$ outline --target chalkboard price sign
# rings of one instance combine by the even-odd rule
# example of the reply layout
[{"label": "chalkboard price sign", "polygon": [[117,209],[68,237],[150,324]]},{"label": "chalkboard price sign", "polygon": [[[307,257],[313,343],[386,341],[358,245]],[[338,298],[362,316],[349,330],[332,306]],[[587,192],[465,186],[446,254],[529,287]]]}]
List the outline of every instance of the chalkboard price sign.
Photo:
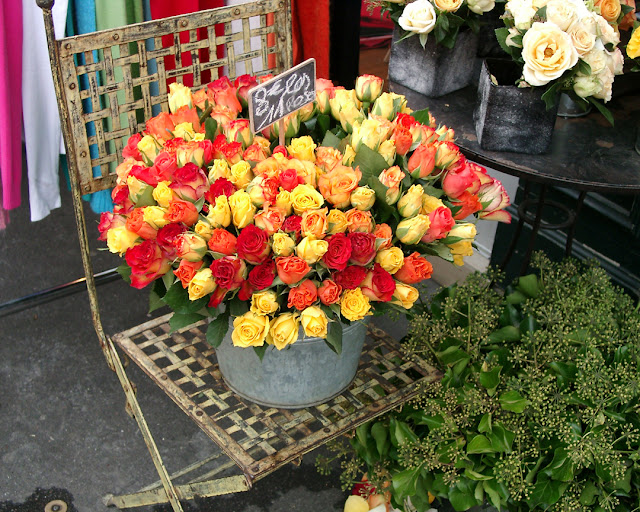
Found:
[{"label": "chalkboard price sign", "polygon": [[255,87],[249,91],[249,109],[250,125],[253,133],[257,133],[291,113],[314,101],[316,96],[315,82],[316,76],[316,64],[315,59],[311,58],[265,82]]}]

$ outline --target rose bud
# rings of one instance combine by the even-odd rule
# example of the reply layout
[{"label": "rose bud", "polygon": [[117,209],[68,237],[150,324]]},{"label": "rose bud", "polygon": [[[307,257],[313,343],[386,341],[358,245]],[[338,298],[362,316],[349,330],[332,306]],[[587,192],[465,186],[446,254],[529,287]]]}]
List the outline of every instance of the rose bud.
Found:
[{"label": "rose bud", "polygon": [[401,243],[409,245],[417,244],[427,231],[430,223],[428,216],[419,214],[414,217],[403,220],[398,224],[396,231],[396,235]]},{"label": "rose bud", "polygon": [[355,89],[357,98],[361,101],[370,103],[376,100],[382,92],[384,82],[382,78],[372,75],[365,74],[356,78]]},{"label": "rose bud", "polygon": [[367,186],[362,187],[358,187],[351,193],[350,200],[351,206],[359,210],[363,211],[367,211],[371,209],[375,203],[376,198],[375,191]]}]

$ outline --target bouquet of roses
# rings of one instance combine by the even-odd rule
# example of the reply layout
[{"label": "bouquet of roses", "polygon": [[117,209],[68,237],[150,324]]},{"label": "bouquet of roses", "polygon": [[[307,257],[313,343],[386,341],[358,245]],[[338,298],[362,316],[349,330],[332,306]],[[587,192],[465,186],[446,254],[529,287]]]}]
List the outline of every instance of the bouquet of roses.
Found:
[{"label": "bouquet of roses", "polygon": [[169,97],[170,113],[163,112],[147,122],[145,132],[131,137],[123,153],[124,161],[117,167],[117,186],[113,189],[114,211],[102,215],[99,229],[110,250],[125,257],[122,272],[136,289],[152,284],[152,308],[168,303],[175,311],[170,323],[174,330],[210,315],[217,317],[208,325],[207,338],[215,347],[222,341],[233,317],[232,339],[235,346],[265,348],[270,343],[281,349],[297,340],[300,325],[307,336],[325,338],[334,350],[340,351],[342,325],[394,308],[406,313],[420,296],[414,285],[431,276],[432,266],[423,255],[436,255],[459,265],[471,254],[476,225],[463,220],[472,213],[481,218],[509,222],[508,197],[500,183],[489,176],[484,168],[467,161],[452,141],[453,131],[445,126],[437,128],[431,115],[426,111],[411,113],[403,96],[382,92],[382,79],[366,75],[358,78],[355,91],[336,87],[328,80],[318,79],[316,101],[285,118],[286,145],[278,145],[278,124],[257,135],[252,134],[245,118],[247,92],[258,80],[244,75],[232,84],[225,76],[196,93],[179,84],[171,84]]},{"label": "bouquet of roses", "polygon": [[454,46],[460,28],[468,27],[476,33],[479,29],[480,20],[482,15],[494,9],[496,0],[366,0],[372,10],[380,6],[382,13],[388,12],[391,20],[405,32],[405,37],[418,36],[424,49],[429,34],[433,32],[437,43],[449,48]]},{"label": "bouquet of roses", "polygon": [[565,92],[586,109],[590,101],[613,123],[610,113],[597,99],[607,102],[611,99],[614,76],[622,73],[624,59],[617,45],[620,41],[618,25],[631,8],[619,1],[547,0],[507,0],[504,18],[506,27],[497,30],[496,34],[502,47],[522,68],[521,86],[547,87],[543,96],[548,108],[554,105],[560,92]]}]

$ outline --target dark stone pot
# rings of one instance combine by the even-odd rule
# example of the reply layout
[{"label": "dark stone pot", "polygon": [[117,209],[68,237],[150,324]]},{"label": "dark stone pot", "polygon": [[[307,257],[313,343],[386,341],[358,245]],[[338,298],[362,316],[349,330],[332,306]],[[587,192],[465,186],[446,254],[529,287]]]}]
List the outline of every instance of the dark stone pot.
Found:
[{"label": "dark stone pot", "polygon": [[519,88],[514,85],[497,85],[492,82],[491,74],[497,79],[498,84],[514,84],[520,76],[520,71],[517,65],[510,61],[486,59],[483,64],[479,79],[477,104],[473,116],[477,138],[480,145],[484,150],[513,152],[529,154],[541,154],[549,151],[556,118],[557,106],[547,111],[545,103],[541,98],[545,88]]},{"label": "dark stone pot", "polygon": [[438,97],[463,88],[470,84],[473,78],[474,64],[477,51],[478,37],[470,31],[463,31],[459,33],[454,47],[450,49],[436,43],[434,34],[429,35],[424,50],[421,46],[418,35],[407,38],[401,41],[401,30],[395,26],[393,36],[389,64],[389,79],[393,81],[429,97]]}]

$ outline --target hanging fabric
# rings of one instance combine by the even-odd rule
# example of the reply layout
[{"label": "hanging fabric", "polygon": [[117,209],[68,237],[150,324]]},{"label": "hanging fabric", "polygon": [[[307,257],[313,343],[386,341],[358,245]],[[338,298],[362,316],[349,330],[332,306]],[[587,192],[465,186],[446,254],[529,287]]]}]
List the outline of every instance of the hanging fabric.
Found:
[{"label": "hanging fabric", "polygon": [[[29,186],[29,199],[32,221],[40,220],[49,214],[51,210],[61,206],[58,177],[59,155],[64,152],[59,116],[50,65],[42,12],[34,0],[23,0],[23,53],[22,77],[23,119]],[[64,37],[68,0],[57,0],[52,8],[56,38]]]},{"label": "hanging fabric", "polygon": [[22,115],[20,97],[21,97],[22,57],[22,5],[18,2],[5,1],[0,3],[0,170],[1,174],[0,187],[0,229],[4,229],[8,220],[7,210],[17,208],[21,203],[22,150],[21,145],[21,123]]}]

